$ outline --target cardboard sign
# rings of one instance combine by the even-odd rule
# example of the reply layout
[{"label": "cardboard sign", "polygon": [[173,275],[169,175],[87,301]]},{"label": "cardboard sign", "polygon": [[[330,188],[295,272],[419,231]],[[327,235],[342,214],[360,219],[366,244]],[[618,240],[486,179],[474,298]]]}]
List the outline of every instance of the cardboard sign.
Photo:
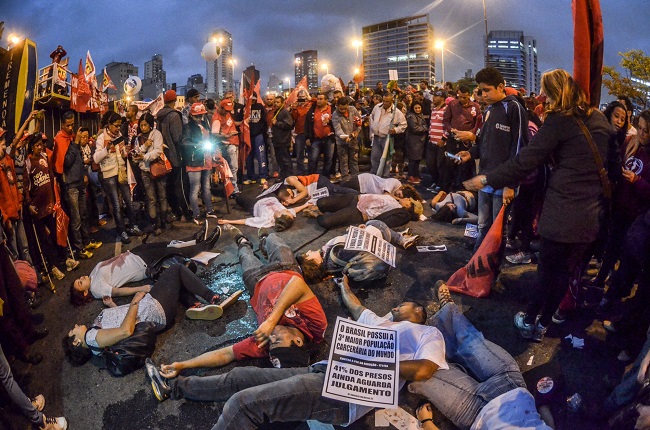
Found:
[{"label": "cardboard sign", "polygon": [[392,81],[397,81],[398,79],[398,73],[397,69],[390,69],[389,72],[389,80]]},{"label": "cardboard sign", "polygon": [[309,202],[311,203],[315,203],[318,199],[329,196],[329,190],[324,187],[322,188],[317,189],[311,194]]},{"label": "cardboard sign", "polygon": [[476,224],[472,224],[468,223],[465,228],[464,236],[467,237],[475,239],[477,238],[479,234],[478,227]]},{"label": "cardboard sign", "polygon": [[339,317],[337,319],[331,346],[327,370],[322,392],[322,396],[333,399],[365,406],[394,409],[398,407],[399,375],[399,338],[396,330],[370,326]]},{"label": "cardboard sign", "polygon": [[395,268],[396,251],[396,247],[383,239],[372,234],[363,229],[354,226],[350,226],[348,232],[344,249],[348,250],[369,252],[391,266]]}]

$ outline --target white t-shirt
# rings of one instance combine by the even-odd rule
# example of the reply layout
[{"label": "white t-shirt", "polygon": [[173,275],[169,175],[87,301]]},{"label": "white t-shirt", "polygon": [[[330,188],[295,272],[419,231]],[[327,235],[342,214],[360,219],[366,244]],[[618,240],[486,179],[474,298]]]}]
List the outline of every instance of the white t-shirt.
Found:
[{"label": "white t-shirt", "polygon": [[[253,218],[246,218],[245,225],[258,228],[264,227],[269,229],[275,225],[274,213],[277,211],[287,210],[287,208],[283,206],[277,198],[273,196],[274,197],[268,197],[258,200],[255,204],[253,210]],[[288,209],[295,218],[296,212],[292,209]]]},{"label": "white t-shirt", "polygon": [[[95,320],[93,324],[96,328],[90,328],[86,333],[85,340],[88,345],[99,348],[96,339],[98,329],[108,329],[120,327],[129,310],[130,304],[104,309]],[[153,322],[162,329],[166,324],[166,318],[161,304],[148,293],[139,301],[136,323],[141,322]],[[102,353],[92,350],[94,354],[98,355]]]},{"label": "white t-shirt", "polygon": [[108,260],[98,263],[90,274],[90,291],[95,298],[99,299],[105,296],[112,296],[112,289],[121,287],[130,282],[140,281],[146,278],[146,263],[138,256],[127,251],[119,255]]},{"label": "white t-shirt", "polygon": [[[399,356],[399,361],[415,360],[426,359],[438,365],[440,369],[450,369],[445,358],[445,345],[443,336],[437,328],[425,325],[411,323],[407,321],[397,322],[393,322],[389,319],[385,317],[380,317],[370,310],[365,309],[358,320],[360,323],[374,326],[391,328],[398,332],[400,349]],[[349,420],[348,425],[354,422],[373,409],[372,407],[349,403]],[[399,390],[403,387],[406,381],[400,378],[400,382]]]},{"label": "white t-shirt", "polygon": [[534,398],[525,388],[516,388],[501,395],[490,401],[478,414],[470,430],[509,430],[513,429],[528,430],[552,430],[542,420],[536,409]]},{"label": "white t-shirt", "polygon": [[371,194],[360,194],[356,208],[370,219],[374,219],[378,216],[393,209],[397,209],[402,207],[391,195]]},{"label": "white t-shirt", "polygon": [[385,192],[392,194],[402,186],[401,182],[394,178],[382,178],[379,176],[369,173],[363,173],[358,176],[359,185],[361,194],[382,194]]}]

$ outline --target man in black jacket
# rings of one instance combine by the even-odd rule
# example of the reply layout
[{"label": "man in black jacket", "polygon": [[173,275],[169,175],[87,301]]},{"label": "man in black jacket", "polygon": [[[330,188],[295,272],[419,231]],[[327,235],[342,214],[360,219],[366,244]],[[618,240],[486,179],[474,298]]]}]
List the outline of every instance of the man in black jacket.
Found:
[{"label": "man in black jacket", "polygon": [[[250,129],[251,151],[246,160],[246,164],[247,178],[244,184],[255,183],[258,179],[262,185],[265,184],[268,176],[268,165],[265,140],[265,136],[268,128],[264,106],[258,102],[257,94],[254,93],[252,97],[251,113],[249,125]],[[258,176],[255,175],[254,166],[254,160],[258,161]]]},{"label": "man in black jacket", "polygon": [[293,175],[293,167],[291,161],[289,149],[291,145],[291,133],[293,128],[294,122],[289,112],[284,106],[284,98],[281,96],[275,96],[274,105],[277,110],[275,117],[271,120],[272,132],[272,141],[275,152],[277,162],[280,168],[280,175],[282,179]]}]

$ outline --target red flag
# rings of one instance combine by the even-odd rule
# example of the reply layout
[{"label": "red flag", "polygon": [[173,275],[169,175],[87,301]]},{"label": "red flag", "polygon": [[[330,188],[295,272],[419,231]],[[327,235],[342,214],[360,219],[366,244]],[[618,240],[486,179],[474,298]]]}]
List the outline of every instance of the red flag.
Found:
[{"label": "red flag", "polygon": [[573,77],[585,92],[590,105],[595,107],[599,106],[601,93],[604,42],[602,15],[599,0],[574,0],[572,5],[574,25],[574,68]]},{"label": "red flag", "polygon": [[109,75],[107,74],[106,69],[104,67],[103,72],[102,84],[100,90],[101,92],[105,91],[110,88],[116,90],[117,90]]},{"label": "red flag", "polygon": [[69,218],[65,213],[62,208],[60,198],[60,194],[58,182],[54,181],[54,188],[55,198],[54,213],[56,221],[56,236],[57,244],[63,247],[67,247]]},{"label": "red flag", "polygon": [[225,193],[227,199],[231,196],[234,191],[234,186],[231,181],[232,177],[232,174],[228,175],[229,168],[227,163],[223,157],[219,156],[217,160],[214,164],[214,166],[219,178],[219,181],[224,184]]},{"label": "red flag", "polygon": [[84,77],[84,71],[82,61],[81,59],[79,62],[78,74],[73,74],[71,82],[72,87],[71,96],[71,101],[70,108],[78,112],[86,112],[86,106],[91,95],[90,88]]},{"label": "red flag", "polygon": [[308,91],[308,89],[307,76],[305,75],[296,86],[291,93],[287,98],[284,105],[288,107],[295,103],[297,100],[299,91],[302,90]]},{"label": "red flag", "polygon": [[500,265],[500,260],[499,255],[502,239],[504,214],[506,206],[503,206],[488,232],[484,238],[479,248],[467,264],[452,275],[447,282],[448,288],[452,291],[468,295],[474,297],[483,297],[488,296],[495,276],[495,271]]},{"label": "red flag", "polygon": [[96,69],[94,63],[92,59],[89,51],[87,51],[86,62],[85,64],[84,75],[86,82],[90,82],[91,79],[95,77],[96,71]]}]

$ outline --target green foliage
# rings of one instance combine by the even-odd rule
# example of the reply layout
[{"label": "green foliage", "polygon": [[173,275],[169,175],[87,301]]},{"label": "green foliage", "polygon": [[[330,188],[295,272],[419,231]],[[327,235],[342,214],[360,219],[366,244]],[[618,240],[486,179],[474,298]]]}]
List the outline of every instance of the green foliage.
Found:
[{"label": "green foliage", "polygon": [[624,70],[624,74],[619,73],[614,66],[603,66],[603,84],[608,90],[608,94],[616,96],[622,94],[627,95],[636,104],[646,110],[650,105],[650,99],[648,95],[650,88],[649,86],[638,81],[633,80],[633,78],[646,82],[650,82],[650,58],[641,50],[632,50],[618,54],[621,56],[620,67]]}]

